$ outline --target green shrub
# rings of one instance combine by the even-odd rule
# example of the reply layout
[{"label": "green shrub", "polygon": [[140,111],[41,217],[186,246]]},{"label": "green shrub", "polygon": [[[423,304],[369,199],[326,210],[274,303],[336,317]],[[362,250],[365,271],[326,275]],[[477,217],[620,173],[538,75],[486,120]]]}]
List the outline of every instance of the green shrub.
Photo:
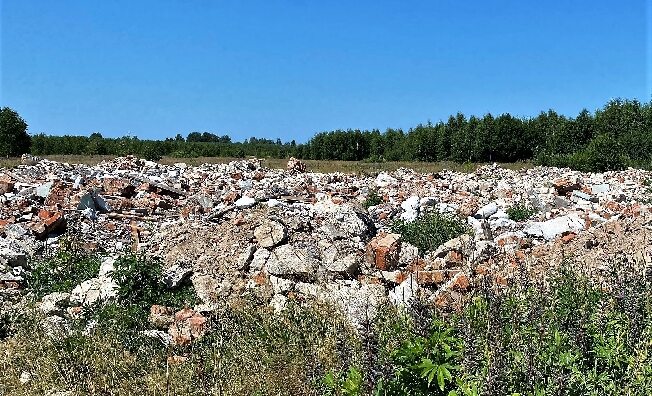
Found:
[{"label": "green shrub", "polygon": [[70,292],[74,287],[83,282],[96,276],[99,270],[101,262],[98,256],[90,255],[76,248],[73,243],[63,240],[61,248],[54,257],[42,260],[35,264],[27,277],[27,285],[35,295],[39,299],[48,294],[54,292]]},{"label": "green shrub", "polygon": [[523,202],[520,202],[507,209],[506,211],[510,219],[518,222],[523,221],[528,219],[535,214],[537,210]]},{"label": "green shrub", "polygon": [[199,302],[191,285],[182,285],[175,289],[169,289],[162,281],[162,267],[160,262],[137,255],[123,255],[117,259],[114,265],[115,270],[112,274],[112,278],[118,285],[118,299],[122,304],[143,306],[149,308],[153,303],[175,307],[191,306]]},{"label": "green shrub", "polygon": [[362,394],[363,377],[360,371],[354,367],[350,367],[346,374],[337,373],[332,370],[327,373],[323,378],[323,382],[326,388],[327,395],[340,396],[358,396]]},{"label": "green shrub", "polygon": [[378,195],[377,191],[372,189],[371,191],[370,189],[364,202],[363,203],[363,207],[366,208],[379,205],[383,203],[383,198],[379,195]]},{"label": "green shrub", "polygon": [[463,341],[454,335],[454,329],[441,321],[434,321],[432,330],[428,337],[415,336],[402,343],[400,347],[391,353],[394,371],[391,379],[382,381],[379,387],[380,393],[389,396],[447,395],[456,388],[456,382],[454,378],[462,368],[458,364],[458,359],[462,356]]},{"label": "green shrub", "polygon": [[411,222],[400,220],[395,221],[391,226],[391,230],[402,235],[403,240],[417,247],[422,254],[426,252],[436,250],[441,244],[470,231],[468,225],[461,219],[456,216],[434,212],[420,217]]}]

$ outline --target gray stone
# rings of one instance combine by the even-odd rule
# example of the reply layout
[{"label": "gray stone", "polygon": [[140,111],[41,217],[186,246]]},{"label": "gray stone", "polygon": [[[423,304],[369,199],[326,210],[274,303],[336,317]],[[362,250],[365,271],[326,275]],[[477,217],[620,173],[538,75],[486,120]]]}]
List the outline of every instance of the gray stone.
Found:
[{"label": "gray stone", "polygon": [[486,205],[479,209],[477,213],[473,216],[476,218],[481,219],[486,219],[488,218],[497,212],[499,208],[496,202],[493,202]]},{"label": "gray stone", "polygon": [[27,264],[27,258],[25,254],[20,252],[15,251],[7,247],[2,247],[0,250],[0,264],[6,265],[10,267],[25,267]]},{"label": "gray stone", "polygon": [[606,193],[610,191],[610,188],[609,184],[595,184],[597,185],[592,185],[591,188],[592,194],[602,194]]},{"label": "gray stone", "polygon": [[376,317],[381,307],[386,305],[387,300],[385,289],[382,285],[370,284],[361,285],[358,281],[351,281],[339,281],[334,283],[328,284],[318,292],[318,299],[328,302],[339,308],[353,325],[359,328],[363,328],[368,323],[373,321]]},{"label": "gray stone", "polygon": [[67,307],[70,306],[70,300],[71,294],[64,292],[55,292],[44,296],[41,302],[38,307],[43,314],[47,316],[52,315],[63,315]]},{"label": "gray stone", "polygon": [[410,276],[392,290],[389,293],[389,298],[391,302],[398,306],[406,306],[412,303],[417,297],[417,293],[419,289],[419,286],[415,277]]},{"label": "gray stone", "polygon": [[272,275],[268,277],[273,289],[276,294],[282,293],[286,293],[290,291],[294,288],[294,282],[290,280],[282,278]]},{"label": "gray stone", "polygon": [[203,209],[211,209],[214,207],[214,203],[212,199],[206,196],[199,196],[197,199],[198,203],[202,206]]},{"label": "gray stone", "polygon": [[72,290],[70,298],[71,303],[89,306],[99,302],[104,302],[114,300],[117,296],[117,292],[119,287],[115,281],[109,276],[103,276],[101,277],[93,278],[83,282]]},{"label": "gray stone", "polygon": [[246,270],[248,269],[256,251],[256,245],[248,245],[245,249],[239,256],[237,261],[239,270]]},{"label": "gray stone", "polygon": [[251,261],[249,265],[249,269],[253,271],[259,271],[263,269],[269,258],[271,254],[269,250],[262,248],[256,250]]},{"label": "gray stone", "polygon": [[313,278],[319,266],[317,259],[305,249],[301,248],[296,248],[289,245],[282,245],[272,251],[266,263],[266,269],[270,274],[280,276],[301,276]]},{"label": "gray stone", "polygon": [[176,264],[163,271],[162,278],[162,282],[169,288],[175,288],[182,284],[185,280],[189,278],[192,273],[192,270],[188,268],[185,268],[177,264]]},{"label": "gray stone", "polygon": [[36,187],[36,195],[41,197],[46,198],[48,197],[53,186],[53,182],[49,182],[45,183]]},{"label": "gray stone", "polygon": [[281,244],[287,239],[287,229],[281,222],[269,220],[264,222],[254,230],[254,235],[260,247],[271,248]]}]

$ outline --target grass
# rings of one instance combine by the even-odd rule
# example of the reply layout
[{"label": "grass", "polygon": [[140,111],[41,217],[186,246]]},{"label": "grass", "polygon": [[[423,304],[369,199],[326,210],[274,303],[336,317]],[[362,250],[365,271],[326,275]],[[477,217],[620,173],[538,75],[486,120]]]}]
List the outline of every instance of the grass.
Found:
[{"label": "grass", "polygon": [[452,215],[433,212],[419,217],[413,221],[409,222],[398,220],[391,225],[391,231],[402,235],[403,240],[417,247],[421,254],[436,250],[440,245],[469,231],[468,227],[464,220]]},{"label": "grass", "polygon": [[[444,170],[450,170],[467,173],[472,172],[483,164],[467,163],[462,164],[448,161],[431,163],[425,162],[406,162],[402,161],[390,162],[344,161],[305,160],[309,171],[325,173],[337,172],[359,174],[373,174],[384,171],[393,171],[400,168],[406,168],[425,173],[440,172]],[[96,165],[102,161],[114,159],[116,156],[98,155],[50,155],[42,157],[53,161],[77,164]],[[242,158],[215,157],[180,158],[172,157],[164,157],[158,162],[168,165],[181,162],[194,166],[209,163],[226,163],[237,160]],[[275,169],[286,169],[287,159],[264,158],[263,166]],[[500,166],[509,169],[517,170],[530,168],[534,166],[531,162],[519,162],[515,163],[501,163]],[[20,158],[0,159],[0,168],[11,168],[20,165]]]},{"label": "grass", "polygon": [[[15,325],[10,337],[0,340],[0,394],[41,395],[53,390],[89,395],[170,394],[201,395],[359,395],[389,396],[456,395],[528,395],[532,396],[649,395],[652,388],[652,281],[640,276],[627,260],[614,257],[609,264],[613,273],[599,284],[570,267],[547,275],[547,282],[516,278],[509,289],[498,288],[487,278],[477,280],[465,306],[458,313],[445,313],[435,308],[416,304],[406,311],[388,307],[361,332],[352,329],[337,311],[325,305],[291,303],[284,312],[275,315],[266,304],[253,298],[223,307],[209,315],[209,334],[187,346],[167,347],[139,332],[148,326],[142,312],[129,310],[120,302],[97,308],[83,319],[71,322],[72,331],[66,336],[48,337],[39,322],[43,319],[26,313]],[[97,320],[93,331],[87,331],[87,319]],[[30,379],[22,385],[19,379],[27,373]]]},{"label": "grass", "polygon": [[[509,289],[498,288],[487,278],[477,279],[465,305],[456,314],[417,304],[405,311],[387,306],[361,333],[351,328],[337,310],[323,305],[291,303],[284,312],[275,315],[265,303],[252,298],[223,307],[209,315],[209,334],[187,346],[167,347],[139,332],[148,327],[141,311],[128,309],[131,304],[116,303],[94,308],[85,318],[71,321],[71,333],[55,337],[48,336],[39,322],[43,319],[26,311],[7,337],[0,341],[0,394],[41,395],[53,390],[89,395],[170,394],[199,395],[349,395],[400,396],[442,395],[528,395],[532,396],[649,395],[652,388],[652,280],[642,277],[627,259],[613,256],[609,264],[612,273],[598,284],[575,269],[563,267],[557,272],[545,274],[547,281],[515,278]],[[93,318],[97,324],[89,333],[86,322]],[[30,379],[21,385],[21,375]]]}]

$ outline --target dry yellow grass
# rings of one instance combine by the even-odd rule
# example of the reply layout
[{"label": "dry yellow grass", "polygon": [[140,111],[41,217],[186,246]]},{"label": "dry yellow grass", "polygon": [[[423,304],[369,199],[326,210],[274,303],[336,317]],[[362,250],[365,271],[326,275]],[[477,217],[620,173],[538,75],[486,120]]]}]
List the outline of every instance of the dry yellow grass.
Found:
[{"label": "dry yellow grass", "polygon": [[[409,168],[423,173],[438,172],[446,169],[461,172],[471,172],[483,164],[477,163],[433,162],[407,162],[403,161],[389,162],[343,161],[309,160],[304,160],[310,171],[327,173],[336,172],[363,174],[377,173],[383,171],[391,171],[401,168]],[[52,155],[43,157],[53,161],[75,164],[95,165],[104,160],[111,160],[115,156],[105,155]],[[208,157],[186,158],[163,157],[159,162],[166,165],[182,162],[194,166],[206,163],[226,163],[239,159],[228,157]],[[264,158],[263,166],[276,169],[285,169],[288,159]],[[501,167],[514,170],[531,168],[533,164],[529,162],[517,162],[515,163],[499,163]],[[0,167],[11,168],[20,164],[20,158],[0,159]]]}]

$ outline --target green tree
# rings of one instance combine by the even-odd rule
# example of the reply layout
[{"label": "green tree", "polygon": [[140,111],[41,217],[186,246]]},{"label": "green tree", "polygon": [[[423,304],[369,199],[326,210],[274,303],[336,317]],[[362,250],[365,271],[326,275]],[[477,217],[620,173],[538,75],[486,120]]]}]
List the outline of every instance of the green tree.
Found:
[{"label": "green tree", "polygon": [[3,107],[0,111],[0,155],[5,157],[10,156],[17,156],[29,152],[31,143],[31,139],[27,132],[27,124],[15,111],[8,107]]}]

